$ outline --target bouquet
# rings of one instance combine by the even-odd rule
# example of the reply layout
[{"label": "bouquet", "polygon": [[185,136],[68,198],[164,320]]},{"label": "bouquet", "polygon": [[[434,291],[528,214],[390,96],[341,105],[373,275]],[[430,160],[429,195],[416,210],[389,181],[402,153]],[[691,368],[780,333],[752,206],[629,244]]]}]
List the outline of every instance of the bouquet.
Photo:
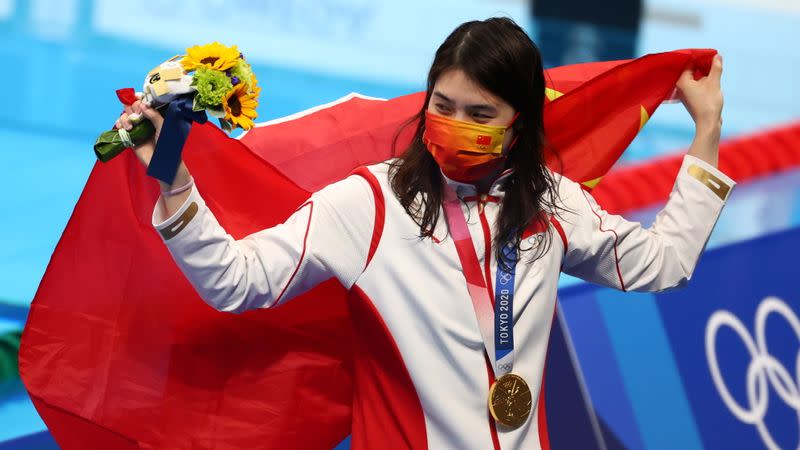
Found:
[{"label": "bouquet", "polygon": [[[130,88],[117,90],[117,94],[121,102],[129,105],[140,99],[149,106],[158,109],[166,119],[159,142],[168,134],[174,139],[167,139],[172,146],[173,160],[175,151],[179,154],[181,148],[174,148],[176,141],[182,145],[192,121],[202,123],[206,121],[206,114],[219,120],[221,128],[229,132],[236,128],[248,130],[254,126],[260,88],[250,65],[236,46],[229,47],[214,41],[210,44],[189,47],[184,55],[175,56],[150,71],[145,78],[142,92],[136,93]],[[132,130],[116,129],[101,133],[94,146],[95,155],[102,162],[107,162],[126,149],[149,139],[155,131],[151,123],[136,113],[129,116],[134,123]],[[160,151],[161,146],[157,146],[156,153]]]}]

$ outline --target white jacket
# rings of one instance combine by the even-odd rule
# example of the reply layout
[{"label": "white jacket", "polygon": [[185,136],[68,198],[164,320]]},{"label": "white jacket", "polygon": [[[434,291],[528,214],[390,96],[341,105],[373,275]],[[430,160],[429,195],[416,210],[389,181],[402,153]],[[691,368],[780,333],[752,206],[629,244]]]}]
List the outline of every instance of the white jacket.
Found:
[{"label": "white jacket", "polygon": [[[627,290],[658,291],[683,285],[691,276],[734,182],[714,167],[697,158],[686,155],[668,202],[650,229],[603,211],[579,184],[557,175],[559,194],[566,210],[551,221],[552,244],[542,258],[531,264],[520,261],[516,271],[516,292],[513,310],[515,357],[513,372],[526,379],[537,405],[524,425],[512,431],[492,423],[486,405],[492,369],[484,355],[484,346],[453,241],[448,236],[443,214],[431,239],[419,239],[419,226],[409,217],[389,188],[386,163],[359,169],[356,173],[317,192],[284,223],[235,241],[219,224],[195,186],[185,203],[169,218],[158,217],[163,205],[157,204],[151,219],[179,267],[201,296],[211,306],[222,311],[238,312],[281,304],[334,276],[349,291],[356,338],[355,391],[353,410],[352,449],[375,448],[489,449],[497,438],[502,449],[542,449],[547,429],[541,393],[543,370],[555,304],[560,271],[609,287]],[[502,191],[498,188],[506,173],[494,183],[485,202],[475,197],[474,186],[447,180],[466,201],[463,207],[480,262],[489,279],[492,297],[496,260],[486,244],[496,219]],[[525,240],[534,245],[541,230],[532,229]]]}]

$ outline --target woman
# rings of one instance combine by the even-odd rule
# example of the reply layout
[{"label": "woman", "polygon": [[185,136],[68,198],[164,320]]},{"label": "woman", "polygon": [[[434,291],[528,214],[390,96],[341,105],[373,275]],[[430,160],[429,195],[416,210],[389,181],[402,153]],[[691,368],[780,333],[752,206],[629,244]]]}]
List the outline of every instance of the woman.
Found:
[{"label": "woman", "polygon": [[[716,168],[722,104],[720,87],[721,59],[716,56],[709,76],[697,81],[686,71],[677,84],[682,98],[696,125],[696,134],[668,202],[649,230],[603,211],[577,183],[548,171],[544,164],[543,108],[544,84],[540,51],[512,20],[495,18],[461,24],[438,49],[428,79],[427,94],[413,141],[400,158],[361,169],[312,195],[286,222],[236,241],[224,231],[208,208],[183,163],[172,186],[164,185],[151,219],[173,257],[203,299],[219,311],[237,312],[277,306],[334,276],[349,291],[356,338],[352,448],[548,448],[541,384],[560,271],[622,290],[662,290],[680,286],[689,279],[734,183]],[[119,120],[117,126],[129,127],[128,113],[141,111],[160,129],[162,121],[157,112],[135,103]],[[145,166],[150,162],[154,141],[134,149]]]}]

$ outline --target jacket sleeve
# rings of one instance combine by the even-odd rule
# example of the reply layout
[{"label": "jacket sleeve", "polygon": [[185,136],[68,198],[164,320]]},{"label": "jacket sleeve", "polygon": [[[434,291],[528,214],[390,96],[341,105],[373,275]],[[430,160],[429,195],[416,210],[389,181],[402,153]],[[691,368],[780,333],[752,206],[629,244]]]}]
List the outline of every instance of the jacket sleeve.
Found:
[{"label": "jacket sleeve", "polygon": [[354,175],[329,186],[314,194],[283,223],[254,233],[238,240],[226,232],[206,205],[195,184],[183,205],[170,218],[160,218],[161,197],[152,214],[152,225],[158,232],[176,263],[204,301],[217,310],[238,313],[251,309],[272,307],[305,292],[321,282],[334,277],[349,289],[363,270],[366,262],[374,222],[375,200],[368,184],[361,176]]},{"label": "jacket sleeve", "polygon": [[568,211],[562,213],[567,243],[562,269],[566,273],[591,282],[623,290],[644,291],[660,291],[682,286],[690,279],[735,182],[716,168],[695,156],[685,155],[668,201],[650,228],[644,228],[640,223],[628,221],[619,215],[609,214],[600,207],[591,195],[574,182],[562,177],[559,192],[563,204]]}]

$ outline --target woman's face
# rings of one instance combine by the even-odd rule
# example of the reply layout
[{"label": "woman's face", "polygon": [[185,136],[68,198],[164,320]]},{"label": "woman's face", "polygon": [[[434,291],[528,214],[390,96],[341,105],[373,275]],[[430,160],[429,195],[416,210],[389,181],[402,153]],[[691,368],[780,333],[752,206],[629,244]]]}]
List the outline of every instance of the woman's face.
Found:
[{"label": "woman's face", "polygon": [[[484,89],[470,78],[461,69],[451,69],[442,73],[436,81],[427,109],[430,113],[465,122],[470,122],[494,126],[508,126],[516,113],[515,109],[508,103]],[[504,136],[504,153],[513,139],[513,131],[510,127]]]}]

